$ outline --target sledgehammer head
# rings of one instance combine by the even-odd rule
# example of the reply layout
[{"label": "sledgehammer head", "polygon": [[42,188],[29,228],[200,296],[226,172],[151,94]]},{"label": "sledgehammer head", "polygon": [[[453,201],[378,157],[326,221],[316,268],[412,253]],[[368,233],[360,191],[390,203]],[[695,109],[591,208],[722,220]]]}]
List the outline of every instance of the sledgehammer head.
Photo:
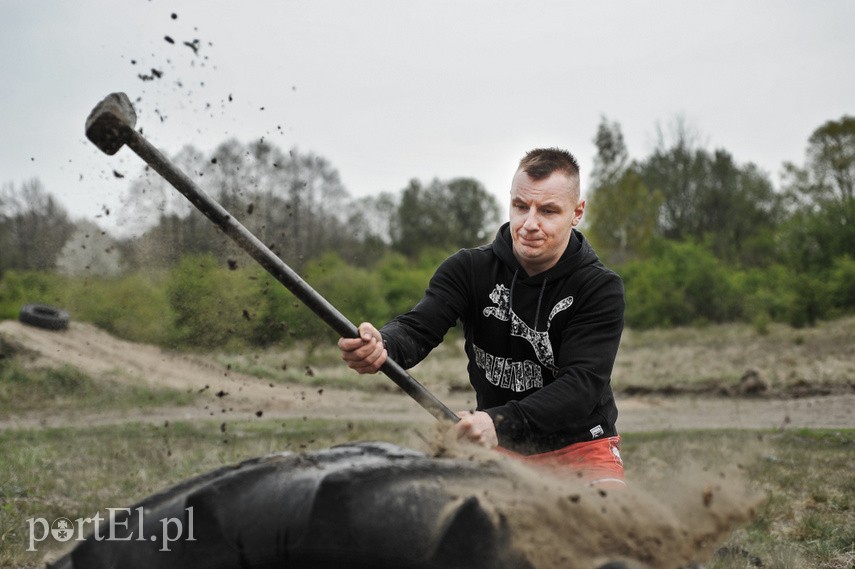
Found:
[{"label": "sledgehammer head", "polygon": [[100,149],[108,155],[113,155],[125,144],[133,133],[136,121],[136,114],[126,93],[113,93],[104,98],[92,111],[87,119],[85,129],[87,138]]}]

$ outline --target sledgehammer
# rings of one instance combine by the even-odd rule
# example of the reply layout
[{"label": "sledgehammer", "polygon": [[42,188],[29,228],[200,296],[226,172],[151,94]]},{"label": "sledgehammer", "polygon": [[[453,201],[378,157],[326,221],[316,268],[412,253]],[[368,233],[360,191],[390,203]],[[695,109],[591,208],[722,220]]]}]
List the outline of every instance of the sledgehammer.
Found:
[{"label": "sledgehammer", "polygon": [[[136,114],[126,93],[114,93],[109,95],[94,108],[86,121],[85,132],[88,139],[106,154],[113,155],[125,144],[181,193],[198,209],[318,316],[342,337],[358,338],[358,328],[306,282],[217,202],[208,195],[168,159],[135,130]],[[397,363],[388,358],[380,370],[437,419],[455,422],[460,419]]]}]

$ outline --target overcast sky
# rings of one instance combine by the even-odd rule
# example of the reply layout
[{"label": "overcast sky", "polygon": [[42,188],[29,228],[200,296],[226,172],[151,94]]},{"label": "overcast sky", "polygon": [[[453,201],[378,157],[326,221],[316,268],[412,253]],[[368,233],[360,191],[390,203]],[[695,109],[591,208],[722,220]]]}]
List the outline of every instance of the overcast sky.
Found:
[{"label": "overcast sky", "polygon": [[[137,104],[138,122],[151,142],[171,155],[188,143],[208,153],[230,136],[246,143],[263,137],[286,151],[293,146],[325,156],[338,170],[345,186],[353,197],[402,189],[410,179],[475,177],[504,203],[516,162],[532,146],[558,146],[574,151],[587,175],[595,152],[592,140],[602,115],[620,123],[632,158],[644,158],[655,145],[657,128],[680,115],[699,132],[707,149],[726,148],[739,163],[756,162],[778,184],[782,162],[803,163],[808,136],[823,123],[855,112],[855,1],[750,1],[746,0],[621,2],[512,0],[393,1],[323,0],[232,1],[142,0],[0,0],[0,182],[19,184],[36,176],[76,219],[85,217],[111,229],[128,184],[143,165],[127,148],[108,158],[84,138],[84,120],[106,94],[124,90]],[[163,76],[144,81],[154,68]]]}]

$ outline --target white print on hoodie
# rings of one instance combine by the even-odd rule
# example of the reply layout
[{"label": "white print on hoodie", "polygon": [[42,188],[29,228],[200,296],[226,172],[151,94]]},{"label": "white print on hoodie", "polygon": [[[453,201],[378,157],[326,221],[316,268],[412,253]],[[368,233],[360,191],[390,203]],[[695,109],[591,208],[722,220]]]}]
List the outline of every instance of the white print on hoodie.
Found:
[{"label": "white print on hoodie", "polygon": [[[552,309],[547,320],[546,330],[540,331],[533,329],[520,318],[510,307],[510,290],[502,284],[497,284],[488,297],[498,306],[487,306],[483,311],[484,316],[492,316],[500,320],[511,322],[511,335],[528,341],[541,364],[555,374],[557,370],[554,360],[554,355],[548,334],[551,322],[556,314],[569,308],[573,303],[573,297],[569,296],[559,301]],[[509,388],[519,393],[544,386],[540,367],[530,361],[514,362],[506,358],[491,355],[475,345],[476,365],[484,370],[487,380],[494,385]]]}]

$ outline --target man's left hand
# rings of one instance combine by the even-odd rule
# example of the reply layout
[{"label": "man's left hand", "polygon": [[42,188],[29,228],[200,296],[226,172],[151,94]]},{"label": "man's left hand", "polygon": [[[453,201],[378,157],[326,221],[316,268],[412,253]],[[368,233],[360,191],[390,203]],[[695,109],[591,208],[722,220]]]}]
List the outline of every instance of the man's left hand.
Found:
[{"label": "man's left hand", "polygon": [[456,413],[461,420],[453,426],[458,439],[465,438],[469,441],[488,448],[495,448],[498,444],[498,440],[494,424],[489,414],[481,411],[466,411]]}]

